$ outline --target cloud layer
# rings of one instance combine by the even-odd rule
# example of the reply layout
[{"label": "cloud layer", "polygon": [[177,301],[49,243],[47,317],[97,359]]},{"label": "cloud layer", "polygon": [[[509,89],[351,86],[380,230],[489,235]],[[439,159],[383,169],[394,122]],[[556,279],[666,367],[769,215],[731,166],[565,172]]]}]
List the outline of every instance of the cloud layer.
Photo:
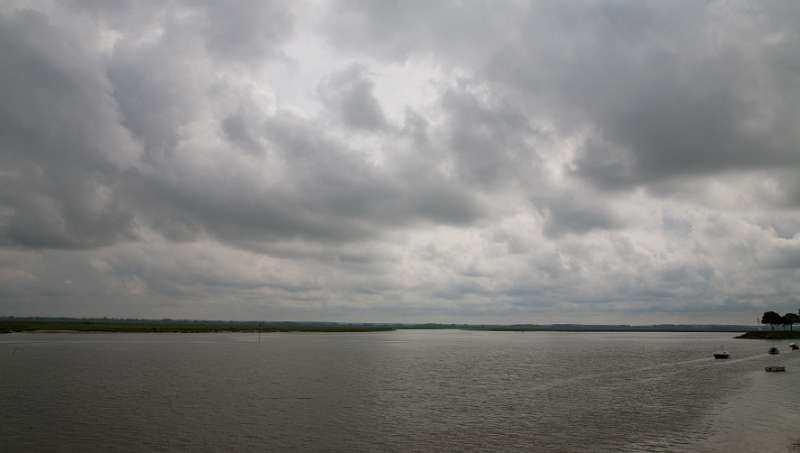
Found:
[{"label": "cloud layer", "polygon": [[789,1],[754,5],[748,2],[299,2],[76,2],[10,2],[0,10],[0,314],[377,321],[557,322],[751,322],[763,310],[797,311],[800,229],[800,7]]}]

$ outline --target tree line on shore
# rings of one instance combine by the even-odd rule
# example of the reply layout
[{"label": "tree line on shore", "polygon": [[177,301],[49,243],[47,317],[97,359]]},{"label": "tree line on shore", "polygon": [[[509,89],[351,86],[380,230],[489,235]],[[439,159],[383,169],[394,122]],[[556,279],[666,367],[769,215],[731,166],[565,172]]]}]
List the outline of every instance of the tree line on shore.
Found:
[{"label": "tree line on shore", "polygon": [[800,324],[800,309],[797,313],[787,313],[783,316],[774,311],[768,311],[763,313],[761,321],[762,324],[769,324],[773,331],[776,325],[782,325],[785,331],[787,326],[791,332],[793,324]]}]

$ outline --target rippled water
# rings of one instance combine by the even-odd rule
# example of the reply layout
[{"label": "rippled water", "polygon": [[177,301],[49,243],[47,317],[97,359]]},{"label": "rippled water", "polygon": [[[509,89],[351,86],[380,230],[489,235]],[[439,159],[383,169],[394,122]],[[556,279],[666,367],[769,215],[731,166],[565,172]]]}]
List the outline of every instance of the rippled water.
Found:
[{"label": "rippled water", "polygon": [[[447,331],[400,331],[384,333],[336,334],[264,334],[259,342],[256,334],[15,334],[0,336],[0,451],[420,451],[708,451],[713,452],[800,451],[800,402],[800,352],[789,352],[786,343],[731,339],[733,334],[703,333],[519,333]],[[723,344],[733,356],[729,361],[713,361],[710,354]],[[786,374],[764,373],[764,365],[786,364]],[[764,353],[774,343],[784,351],[777,358]]]}]

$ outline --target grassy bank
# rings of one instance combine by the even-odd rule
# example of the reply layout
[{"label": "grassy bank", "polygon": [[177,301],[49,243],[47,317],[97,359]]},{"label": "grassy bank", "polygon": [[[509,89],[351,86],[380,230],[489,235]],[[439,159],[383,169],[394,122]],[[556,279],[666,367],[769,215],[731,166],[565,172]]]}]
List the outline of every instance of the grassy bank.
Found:
[{"label": "grassy bank", "polygon": [[71,319],[42,320],[20,319],[0,319],[0,333],[41,331],[72,332],[126,332],[130,333],[147,332],[203,333],[210,332],[367,332],[388,331],[395,330],[391,327],[355,324],[319,323],[269,322],[262,323],[256,322],[196,321],[144,320],[93,320]]},{"label": "grassy bank", "polygon": [[755,339],[778,340],[796,339],[800,339],[800,331],[749,331],[742,335],[735,337],[742,339]]},{"label": "grassy bank", "polygon": [[[650,325],[597,325],[563,324],[542,325],[526,324],[503,325],[491,324],[454,324],[432,323],[413,324],[391,323],[357,323],[276,321],[270,322],[248,321],[179,320],[165,319],[158,320],[138,319],[96,318],[66,318],[0,317],[0,333],[35,331],[100,332],[181,332],[192,333],[215,332],[373,332],[390,331],[399,329],[496,331],[509,332],[741,332],[749,330],[754,326],[728,325],[680,325],[672,324]],[[769,332],[753,332],[759,334]]]}]

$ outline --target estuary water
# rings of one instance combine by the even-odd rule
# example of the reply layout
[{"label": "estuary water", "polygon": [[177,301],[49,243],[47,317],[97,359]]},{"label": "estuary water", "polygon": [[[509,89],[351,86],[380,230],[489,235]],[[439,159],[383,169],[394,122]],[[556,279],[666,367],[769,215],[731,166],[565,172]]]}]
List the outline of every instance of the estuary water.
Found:
[{"label": "estuary water", "polygon": [[[121,334],[21,333],[0,336],[0,451],[215,451],[380,452],[523,451],[546,452],[703,452],[800,451],[800,352],[790,352],[788,343],[732,339],[732,333],[593,333],[433,331],[400,331],[375,333],[289,334],[180,334]],[[728,361],[715,361],[710,354],[723,345],[733,356]],[[764,365],[785,364],[788,373],[764,373]],[[771,344],[782,349],[779,357],[765,354]]]}]

